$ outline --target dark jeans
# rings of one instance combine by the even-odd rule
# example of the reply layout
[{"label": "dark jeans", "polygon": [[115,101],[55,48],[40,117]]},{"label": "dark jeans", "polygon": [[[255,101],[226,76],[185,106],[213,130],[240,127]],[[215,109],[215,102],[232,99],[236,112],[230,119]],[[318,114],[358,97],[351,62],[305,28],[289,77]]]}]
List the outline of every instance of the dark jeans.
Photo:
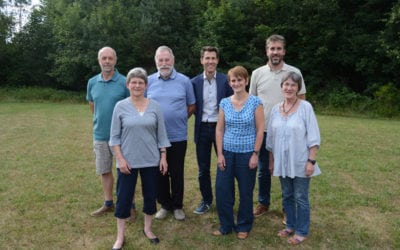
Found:
[{"label": "dark jeans", "polygon": [[259,192],[258,197],[258,202],[263,205],[268,206],[270,205],[270,201],[271,181],[271,176],[269,170],[269,151],[267,151],[265,146],[266,144],[266,139],[267,133],[264,132],[264,136],[261,148],[260,149],[259,157],[258,170],[258,188]]},{"label": "dark jeans", "polygon": [[158,184],[158,192],[157,199],[163,208],[171,211],[177,209],[182,209],[183,205],[184,185],[184,162],[187,146],[187,141],[182,141],[178,142],[171,142],[171,147],[167,148],[167,154],[168,172],[165,176],[159,173]]},{"label": "dark jeans", "polygon": [[115,213],[115,217],[122,219],[128,218],[130,215],[130,211],[132,204],[133,195],[135,191],[137,180],[138,173],[140,172],[141,182],[142,186],[143,204],[143,209],[142,211],[146,214],[151,215],[156,212],[157,182],[159,170],[158,166],[151,167],[136,169],[131,169],[131,174],[127,175],[120,172],[119,167],[117,170],[118,176],[116,192],[117,192],[117,200]]},{"label": "dark jeans", "polygon": [[[249,162],[252,152],[246,153],[237,153],[226,151],[224,151],[224,154],[226,165],[224,172],[217,168],[216,185],[216,202],[218,214],[220,222],[220,232],[224,234],[231,233],[233,229],[237,232],[250,232],[252,228],[254,218],[253,213],[253,193],[255,184],[256,172],[256,168],[252,169],[249,168]],[[235,188],[235,179],[237,179],[239,191],[239,205],[237,215],[237,221],[236,226],[234,220]]]},{"label": "dark jeans", "polygon": [[212,204],[213,198],[211,179],[210,170],[211,159],[212,147],[214,144],[214,150],[216,153],[215,134],[216,123],[201,123],[200,129],[199,138],[196,145],[196,153],[198,165],[198,178],[200,191],[202,196],[202,200],[204,203],[209,205]]}]

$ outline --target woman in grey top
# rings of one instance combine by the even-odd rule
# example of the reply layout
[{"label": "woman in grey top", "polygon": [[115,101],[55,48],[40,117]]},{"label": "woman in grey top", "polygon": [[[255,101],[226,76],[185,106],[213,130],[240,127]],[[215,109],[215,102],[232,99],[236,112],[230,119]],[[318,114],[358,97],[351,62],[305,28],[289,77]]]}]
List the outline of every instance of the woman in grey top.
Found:
[{"label": "woman in grey top", "polygon": [[125,221],[130,215],[130,209],[138,175],[139,172],[141,177],[143,199],[144,227],[143,234],[154,244],[160,243],[158,239],[151,230],[152,220],[152,216],[156,211],[156,205],[158,170],[163,174],[167,173],[166,147],[170,146],[165,127],[163,115],[157,102],[144,97],[144,93],[147,86],[147,74],[145,70],[141,68],[134,68],[128,73],[126,83],[131,96],[117,103],[113,112],[109,145],[112,147],[117,160],[118,181],[117,182],[117,201],[115,215],[117,218],[117,238],[112,249],[121,249],[124,241],[125,225]]},{"label": "woman in grey top", "polygon": [[266,149],[270,151],[269,166],[272,176],[279,176],[282,190],[283,201],[284,209],[286,213],[286,228],[278,232],[278,237],[289,237],[288,242],[294,245],[300,244],[308,237],[310,222],[310,207],[308,195],[311,176],[319,175],[321,172],[315,158],[320,145],[320,133],[316,117],[310,103],[304,100],[299,99],[297,95],[302,85],[302,77],[298,74],[294,72],[289,72],[282,80],[281,85],[284,101],[274,106],[271,113],[267,130]]}]

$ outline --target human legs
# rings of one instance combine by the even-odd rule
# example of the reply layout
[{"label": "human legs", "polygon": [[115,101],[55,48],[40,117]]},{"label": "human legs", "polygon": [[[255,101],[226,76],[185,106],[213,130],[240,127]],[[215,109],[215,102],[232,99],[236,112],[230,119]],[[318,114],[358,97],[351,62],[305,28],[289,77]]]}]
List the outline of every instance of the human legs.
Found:
[{"label": "human legs", "polygon": [[296,227],[295,234],[300,236],[307,237],[309,233],[310,219],[310,212],[309,195],[308,197],[309,191],[309,184],[311,179],[307,178],[295,177],[293,181],[294,187],[294,196],[296,207],[296,216],[297,214],[296,223]]},{"label": "human legs", "polygon": [[234,167],[235,174],[238,184],[240,200],[237,218],[236,231],[239,232],[250,232],[252,228],[254,216],[252,211],[253,203],[253,195],[256,178],[257,169],[249,169],[249,161],[252,153],[236,153],[235,161],[236,163]]},{"label": "human legs", "polygon": [[269,170],[269,152],[265,149],[266,137],[266,133],[264,133],[264,136],[261,148],[260,148],[258,168],[258,191],[259,189],[258,198],[258,205],[253,212],[255,216],[259,216],[266,213],[269,209],[270,202],[271,180],[271,176]]},{"label": "human legs", "polygon": [[172,209],[174,210],[183,208],[184,183],[184,162],[186,151],[187,145],[187,141],[181,141],[179,142],[175,142],[171,143],[172,147],[168,148],[167,157],[169,170],[171,178],[171,195]]},{"label": "human legs", "polygon": [[124,241],[125,226],[126,220],[130,215],[130,211],[131,207],[133,194],[135,190],[136,183],[138,171],[137,169],[132,169],[130,174],[124,174],[117,169],[118,176],[117,185],[117,200],[115,213],[115,217],[117,217],[117,239],[112,247],[117,249],[121,248]]},{"label": "human legs", "polygon": [[222,234],[226,234],[231,233],[234,228],[234,218],[233,209],[235,196],[234,177],[233,162],[234,158],[234,152],[224,151],[224,155],[226,164],[225,168],[222,172],[218,167],[217,169],[215,189],[216,195],[216,202],[217,210],[220,222],[220,226],[219,230]]},{"label": "human legs", "polygon": [[144,203],[143,207],[144,219],[144,233],[148,239],[155,239],[156,237],[152,231],[151,227],[152,225],[152,216],[156,211],[157,184],[157,180],[159,171],[157,166],[153,167],[144,168],[140,169],[140,173],[142,186],[142,191]]},{"label": "human legs", "polygon": [[91,213],[92,216],[100,216],[107,212],[111,212],[114,206],[113,203],[113,197],[112,193],[114,181],[112,171],[112,164],[113,156],[109,146],[106,141],[94,141],[93,143],[95,160],[96,166],[96,174],[100,175],[104,198],[104,205],[97,210]]},{"label": "human legs", "polygon": [[204,213],[204,206],[209,206],[212,204],[213,198],[211,179],[210,171],[211,157],[211,153],[213,144],[215,144],[215,126],[210,126],[206,124],[202,124],[200,128],[200,134],[199,139],[196,144],[196,153],[198,165],[198,178],[200,191],[202,196],[202,200],[201,204],[198,209],[193,212],[197,213]]}]

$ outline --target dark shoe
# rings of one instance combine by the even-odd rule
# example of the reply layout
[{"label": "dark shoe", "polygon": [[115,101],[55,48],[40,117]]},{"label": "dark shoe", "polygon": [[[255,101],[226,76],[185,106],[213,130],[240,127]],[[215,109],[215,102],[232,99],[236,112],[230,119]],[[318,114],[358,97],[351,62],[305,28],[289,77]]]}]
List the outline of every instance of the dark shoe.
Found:
[{"label": "dark shoe", "polygon": [[241,240],[244,240],[248,238],[249,234],[248,232],[238,232],[237,234],[237,238]]},{"label": "dark shoe", "polygon": [[130,217],[129,217],[125,220],[130,223],[134,223],[137,217],[137,213],[136,209],[132,209],[131,207],[130,212]]},{"label": "dark shoe", "polygon": [[151,238],[147,237],[147,236],[144,230],[143,229],[143,234],[144,234],[146,238],[148,238],[151,244],[156,244],[160,243],[160,242],[159,238],[155,237],[156,238]]},{"label": "dark shoe", "polygon": [[256,217],[260,216],[268,212],[269,210],[269,206],[266,206],[262,204],[258,204],[256,208],[254,209],[253,214]]},{"label": "dark shoe", "polygon": [[198,214],[200,215],[205,213],[209,211],[211,207],[211,205],[209,204],[207,204],[203,202],[199,205],[199,207],[194,210],[193,213]]},{"label": "dark shoe", "polygon": [[102,207],[95,211],[90,214],[92,215],[90,216],[97,217],[104,215],[105,213],[112,212],[114,209],[114,205],[113,205],[109,207],[108,207],[104,205]]}]

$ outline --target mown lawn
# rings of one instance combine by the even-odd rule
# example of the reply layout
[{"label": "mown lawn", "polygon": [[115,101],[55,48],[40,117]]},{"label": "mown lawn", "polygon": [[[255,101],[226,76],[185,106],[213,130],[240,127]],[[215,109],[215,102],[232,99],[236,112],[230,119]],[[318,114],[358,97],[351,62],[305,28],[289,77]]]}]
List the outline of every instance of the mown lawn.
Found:
[{"label": "mown lawn", "polygon": [[[0,159],[1,177],[0,184],[0,248],[5,249],[110,249],[116,237],[116,219],[110,214],[100,218],[93,218],[88,214],[100,205],[102,198],[100,182],[95,173],[92,149],[91,116],[88,106],[80,104],[30,103],[10,103],[0,102]],[[400,249],[400,182],[399,173],[400,151],[400,121],[365,119],[318,115],[323,144],[317,158],[324,174],[312,180],[310,194],[312,209],[311,230],[309,239],[297,248],[302,249]],[[159,249],[285,249],[289,247],[285,240],[276,237],[277,231],[283,228],[280,217],[281,205],[281,196],[278,178],[273,178],[271,213],[255,219],[255,224],[248,240],[240,241],[233,235],[217,238],[210,234],[219,226],[215,207],[207,215],[199,216],[191,213],[200,201],[197,180],[197,169],[192,132],[193,122],[191,118],[185,173],[185,198],[184,203],[187,219],[182,222],[175,221],[170,215],[166,220],[154,222],[154,231],[161,240],[159,246],[151,246],[142,233],[143,217],[141,213],[136,223],[128,226],[125,249],[146,249],[152,247]],[[138,208],[142,207],[141,189],[138,184],[136,199]]]}]

